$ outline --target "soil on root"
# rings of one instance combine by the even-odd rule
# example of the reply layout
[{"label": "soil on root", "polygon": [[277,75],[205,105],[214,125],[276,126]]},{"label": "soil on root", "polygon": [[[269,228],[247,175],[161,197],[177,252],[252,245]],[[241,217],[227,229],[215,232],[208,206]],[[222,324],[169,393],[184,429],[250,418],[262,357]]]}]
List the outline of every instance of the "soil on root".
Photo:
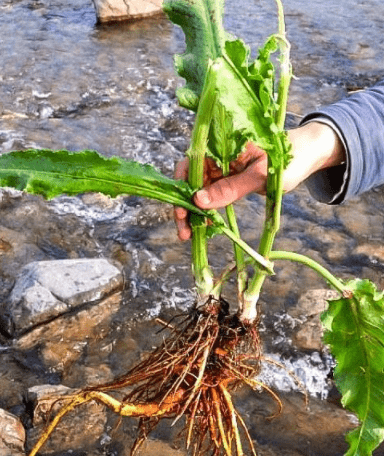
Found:
[{"label": "soil on root", "polygon": [[[211,455],[216,456],[244,456],[244,445],[248,448],[247,454],[257,455],[243,420],[233,405],[231,393],[243,383],[255,389],[262,386],[280,402],[274,393],[255,379],[260,370],[261,356],[258,321],[248,325],[241,323],[236,315],[230,315],[228,311],[229,305],[223,300],[209,299],[205,305],[195,309],[180,323],[175,326],[165,323],[170,334],[162,344],[131,370],[111,383],[87,388],[72,396],[51,422],[29,456],[35,456],[63,416],[70,411],[84,403],[95,400],[104,404],[122,416],[134,416],[139,418],[137,438],[131,451],[132,456],[136,455],[141,445],[162,418],[171,419],[175,422],[185,416],[185,434],[187,451],[193,456]],[[119,401],[115,395],[127,390]]]}]

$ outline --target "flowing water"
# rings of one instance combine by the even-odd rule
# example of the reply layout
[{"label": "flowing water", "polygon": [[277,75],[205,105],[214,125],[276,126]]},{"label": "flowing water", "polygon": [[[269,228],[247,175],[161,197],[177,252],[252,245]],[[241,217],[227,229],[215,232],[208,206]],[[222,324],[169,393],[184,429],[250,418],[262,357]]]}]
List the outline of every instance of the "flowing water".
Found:
[{"label": "flowing water", "polygon": [[[0,153],[32,147],[71,150],[94,149],[108,156],[116,155],[154,164],[168,175],[172,175],[174,163],[182,157],[187,147],[194,116],[178,107],[174,92],[183,82],[173,73],[172,56],[184,48],[183,33],[162,16],[133,23],[97,25],[93,5],[87,0],[0,0],[0,50],[2,57],[0,76]],[[156,344],[154,317],[167,318],[188,309],[194,301],[193,283],[189,269],[190,260],[189,245],[178,243],[173,226],[171,208],[130,197],[109,201],[85,195],[77,198],[62,197],[50,203],[38,203],[45,217],[27,223],[25,227],[38,239],[39,259],[108,256],[118,260],[124,267],[127,286],[124,296],[124,304],[99,341],[86,341],[87,349],[68,372],[51,364],[45,382],[55,374],[56,381],[77,387],[81,386],[85,366],[98,366],[102,361],[114,375],[120,374],[139,354]],[[327,351],[316,342],[303,344],[298,335],[304,324],[314,321],[311,305],[299,308],[296,303],[307,291],[327,288],[322,280],[304,267],[278,264],[276,276],[267,281],[262,298],[263,311],[262,332],[266,353],[296,373],[313,397],[310,413],[305,411],[295,384],[287,373],[267,363],[261,378],[273,386],[284,396],[286,414],[274,424],[264,421],[266,414],[258,398],[241,393],[238,406],[247,417],[252,435],[266,451],[262,454],[341,455],[345,450],[342,435],[347,425],[339,408],[332,403],[333,393],[329,375],[333,362]],[[305,113],[372,84],[383,76],[384,44],[384,3],[378,0],[318,0],[309,2],[285,0],[288,35],[292,48],[292,60],[295,78],[291,90],[288,121],[289,127],[296,126]],[[282,228],[276,247],[309,255],[326,265],[339,277],[368,277],[383,287],[384,252],[381,246],[384,222],[384,198],[380,190],[375,190],[340,207],[328,207],[315,202],[303,186],[285,197]],[[227,29],[245,40],[254,51],[276,27],[275,2],[263,0],[227,0],[225,22]],[[263,199],[251,194],[237,205],[244,239],[256,246],[263,217]],[[229,261],[230,245],[217,238],[212,244],[212,263],[217,270]],[[58,454],[126,454],[121,443],[114,445],[106,434],[95,450]],[[25,256],[3,279],[3,296],[11,289],[17,270],[29,260]],[[15,212],[2,218],[0,225],[21,230]],[[23,353],[23,366],[36,375],[34,352]],[[55,230],[61,233],[61,248],[53,239]],[[160,442],[168,439],[161,429],[155,436]],[[229,298],[234,291],[233,282],[227,291]],[[17,404],[13,404],[13,412],[21,411]],[[330,416],[335,429],[328,428]]]}]

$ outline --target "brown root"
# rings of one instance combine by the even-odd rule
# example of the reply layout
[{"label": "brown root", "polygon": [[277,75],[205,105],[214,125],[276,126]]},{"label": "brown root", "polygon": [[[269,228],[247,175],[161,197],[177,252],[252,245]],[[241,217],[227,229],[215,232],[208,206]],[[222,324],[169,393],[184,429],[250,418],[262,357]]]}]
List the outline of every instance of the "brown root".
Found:
[{"label": "brown root", "polygon": [[[144,360],[127,373],[111,383],[85,389],[72,396],[51,422],[29,455],[35,456],[65,414],[84,403],[94,400],[105,405],[121,416],[132,416],[139,417],[138,435],[130,454],[134,456],[151,431],[155,428],[161,418],[171,418],[174,422],[184,416],[186,420],[185,432],[187,449],[194,456],[210,455],[215,456],[244,456],[243,440],[249,449],[247,454],[257,455],[252,440],[241,417],[234,407],[230,393],[242,384],[246,384],[254,389],[264,388],[273,396],[281,410],[281,403],[276,394],[267,387],[253,378],[259,373],[261,359],[260,342],[256,323],[246,326],[239,321],[237,317],[228,314],[228,304],[210,298],[203,308],[197,309],[176,327],[162,322],[171,332],[170,336]],[[128,387],[132,387],[120,401],[107,392],[117,392]]]}]

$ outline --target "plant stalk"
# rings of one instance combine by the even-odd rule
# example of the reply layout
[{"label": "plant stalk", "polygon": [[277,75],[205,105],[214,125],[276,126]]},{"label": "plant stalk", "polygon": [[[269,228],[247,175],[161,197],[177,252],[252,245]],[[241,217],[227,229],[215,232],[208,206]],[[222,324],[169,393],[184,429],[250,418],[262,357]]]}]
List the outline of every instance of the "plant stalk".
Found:
[{"label": "plant stalk", "polygon": [[[243,295],[247,285],[248,276],[246,267],[244,251],[242,250],[240,246],[233,242],[233,246],[236,266],[237,276],[237,281],[238,301],[240,310],[242,309],[242,305]],[[234,208],[233,203],[225,207],[228,224],[229,227],[238,238],[240,238],[240,233]],[[226,150],[223,154],[226,158],[223,163],[223,169],[222,169],[224,177],[228,176],[230,172],[230,161],[229,163],[230,150]],[[223,129],[225,132],[225,127],[223,124]],[[227,142],[224,144],[227,145]]]},{"label": "plant stalk", "polygon": [[[284,157],[285,153],[283,141],[279,138],[277,142],[277,154],[280,158],[280,162],[278,166],[274,166],[270,157],[268,157],[268,172],[267,183],[266,212],[264,226],[259,245],[258,253],[268,260],[272,249],[275,237],[280,227],[281,208],[282,204],[283,188]],[[278,89],[277,103],[278,107],[275,118],[275,121],[279,131],[283,131],[285,121],[289,87],[291,78],[290,53],[289,45],[286,39],[286,34],[283,7],[280,0],[276,0],[278,11],[280,47],[281,52],[280,61],[280,77]],[[266,277],[266,273],[258,268],[247,289],[244,294],[243,305],[243,309],[240,315],[241,321],[253,321],[257,315],[257,304],[262,286]]]},{"label": "plant stalk", "polygon": [[272,261],[279,260],[287,260],[292,261],[303,264],[309,267],[315,271],[325,279],[331,286],[342,294],[343,294],[348,290],[345,285],[330,272],[325,268],[317,262],[306,256],[297,253],[284,251],[271,251],[268,258]]},{"label": "plant stalk", "polygon": [[[241,308],[242,304],[243,295],[247,285],[248,276],[245,262],[244,251],[234,242],[233,244],[234,252],[237,274],[237,280],[238,302]],[[233,231],[236,236],[240,238],[240,233],[237,222],[236,217],[234,206],[232,204],[226,207],[226,212],[229,228]]]},{"label": "plant stalk", "polygon": [[[204,164],[209,132],[216,97],[215,90],[215,83],[216,73],[210,69],[212,64],[210,62],[207,73],[197,112],[194,128],[192,134],[190,147],[187,153],[189,160],[189,173],[188,177],[189,183],[193,190],[198,190],[203,187],[204,169]],[[191,214],[190,222],[192,231],[192,268],[199,298],[204,303],[211,293],[213,286],[213,275],[208,263],[207,240],[206,232],[207,226],[205,217],[200,216],[195,214]]]}]

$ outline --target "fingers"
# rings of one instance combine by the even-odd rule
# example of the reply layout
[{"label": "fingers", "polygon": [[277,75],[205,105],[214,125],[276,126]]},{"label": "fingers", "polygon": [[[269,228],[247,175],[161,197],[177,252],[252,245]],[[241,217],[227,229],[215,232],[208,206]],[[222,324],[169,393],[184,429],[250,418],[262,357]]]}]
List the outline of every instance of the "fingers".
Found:
[{"label": "fingers", "polygon": [[175,179],[187,181],[188,179],[189,164],[189,160],[188,158],[184,158],[184,159],[176,164],[174,175]]},{"label": "fingers", "polygon": [[[186,209],[179,207],[174,207],[174,216],[178,232],[178,236],[181,241],[185,241],[191,238],[191,229],[188,223],[188,212]],[[186,158],[178,163],[175,168],[175,174],[174,172],[175,179],[185,180],[185,182],[188,178],[189,162],[188,158]]]},{"label": "fingers", "polygon": [[221,179],[214,183],[206,187],[195,194],[194,201],[197,206],[203,209],[221,208],[226,206],[241,198],[251,192],[256,192],[264,195],[266,190],[267,168],[267,157],[264,152],[255,159],[245,170],[237,174]]},{"label": "fingers", "polygon": [[[267,166],[268,160],[265,152],[253,144],[249,142],[244,151],[230,166],[231,175],[222,179],[222,173],[213,160],[209,158],[206,159],[204,173],[204,188],[195,194],[194,199],[194,203],[199,207],[203,209],[221,208],[226,206],[241,198],[249,193],[254,191],[261,194],[265,194],[266,189],[267,171]],[[174,213],[179,239],[183,241],[190,239],[192,233],[188,221],[188,210],[176,206]],[[189,164],[187,157],[176,165],[175,174],[176,179],[188,180]]]},{"label": "fingers", "polygon": [[174,216],[177,228],[178,234],[178,236],[181,241],[185,241],[189,239],[190,239],[192,234],[191,229],[188,223],[188,212],[186,209],[179,207],[175,207],[174,210]]}]

